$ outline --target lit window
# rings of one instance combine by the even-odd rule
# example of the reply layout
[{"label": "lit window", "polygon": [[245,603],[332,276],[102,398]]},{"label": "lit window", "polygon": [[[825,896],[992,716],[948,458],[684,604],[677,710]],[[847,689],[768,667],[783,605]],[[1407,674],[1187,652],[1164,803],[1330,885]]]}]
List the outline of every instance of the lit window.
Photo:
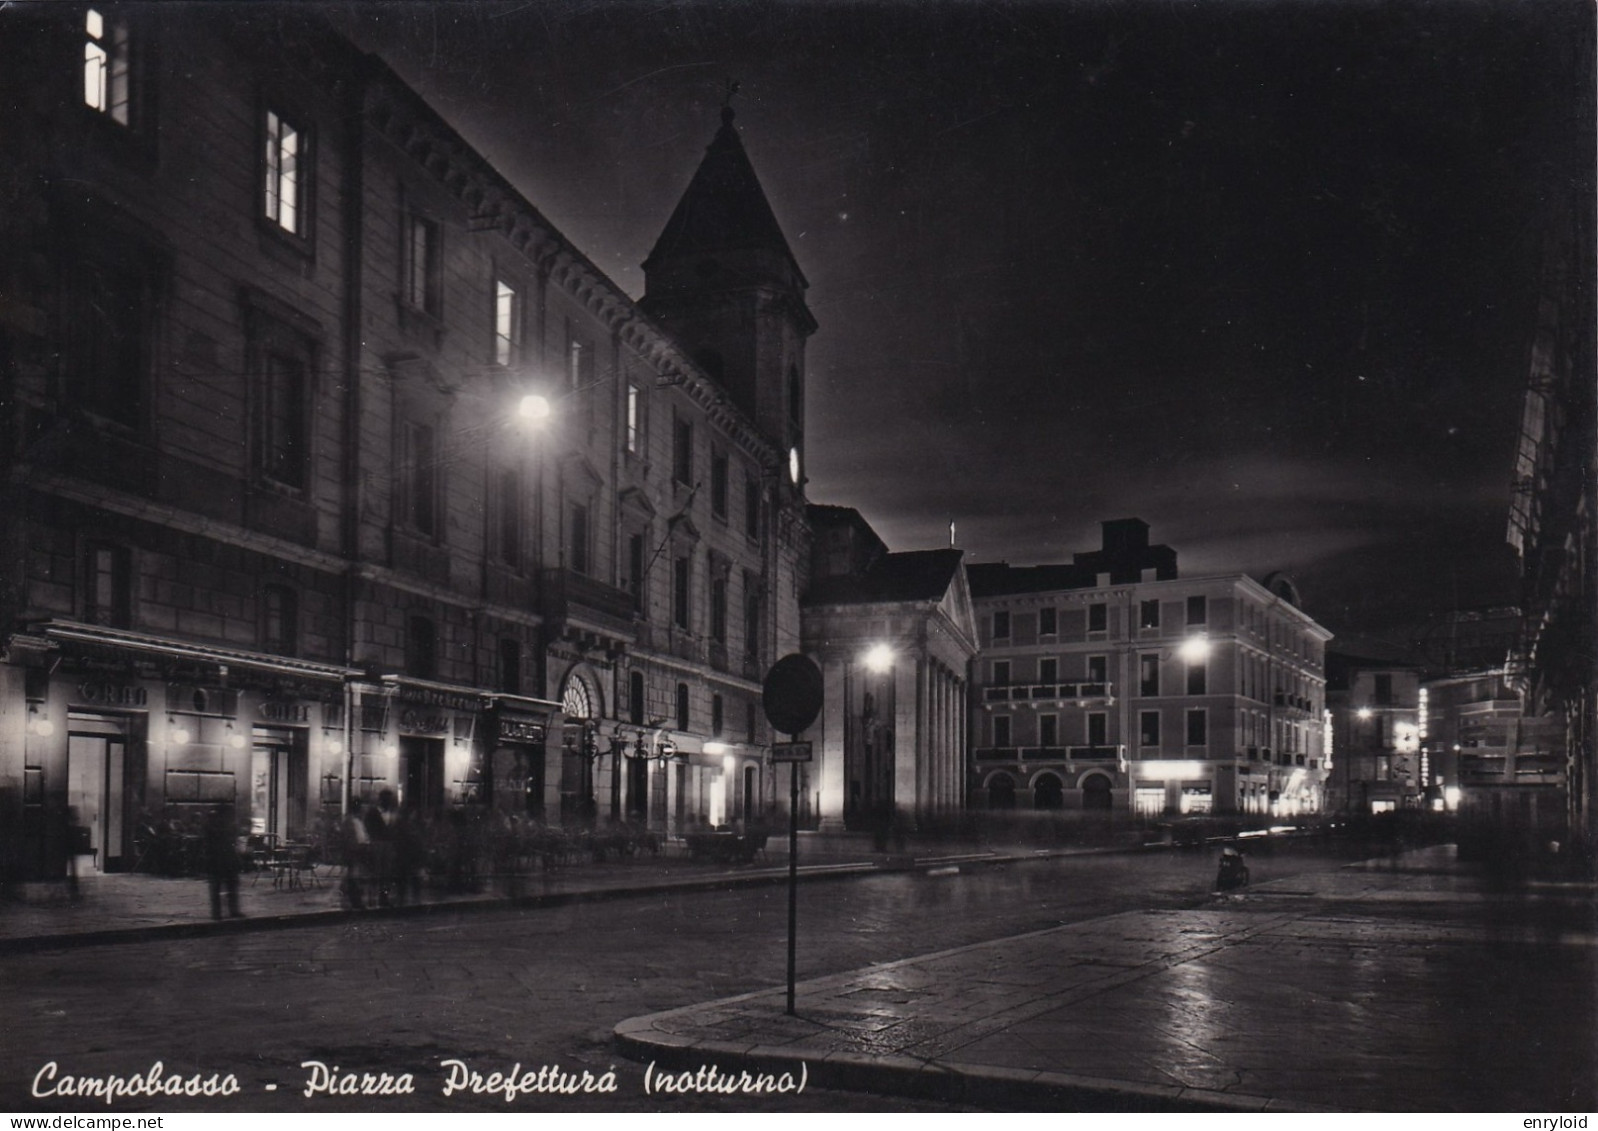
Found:
[{"label": "lit window", "polygon": [[438,229],[435,223],[418,215],[408,217],[405,252],[404,300],[412,309],[435,315],[439,312],[439,290],[437,281],[438,261]]},{"label": "lit window", "polygon": [[502,280],[496,282],[494,317],[495,328],[494,357],[495,363],[502,366],[508,366],[514,363],[519,353],[521,340],[521,321],[518,293],[512,286]]},{"label": "lit window", "polygon": [[639,447],[640,411],[640,401],[641,391],[635,383],[629,383],[627,387],[626,422],[626,450],[630,453],[636,453]]},{"label": "lit window", "polygon": [[300,171],[304,147],[302,131],[274,112],[268,111],[266,116],[265,217],[284,231],[299,235],[304,234],[303,192]]},{"label": "lit window", "polygon": [[131,76],[128,27],[125,22],[114,18],[108,20],[97,9],[88,9],[85,19],[84,74],[84,101],[88,107],[125,126],[130,124]]}]

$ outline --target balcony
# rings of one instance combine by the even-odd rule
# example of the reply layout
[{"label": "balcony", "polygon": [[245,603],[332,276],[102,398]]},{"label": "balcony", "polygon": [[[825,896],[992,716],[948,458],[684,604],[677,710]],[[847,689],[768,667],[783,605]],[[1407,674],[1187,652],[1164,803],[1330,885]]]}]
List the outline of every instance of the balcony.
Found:
[{"label": "balcony", "polygon": [[1085,700],[1089,699],[1106,700],[1113,696],[1113,685],[1107,682],[1083,682],[1058,684],[1016,684],[989,686],[983,689],[983,699],[988,702],[1008,701]]},{"label": "balcony", "polygon": [[633,596],[605,583],[564,568],[548,568],[540,572],[541,613],[552,626],[567,635],[584,631],[631,641],[635,636]]}]

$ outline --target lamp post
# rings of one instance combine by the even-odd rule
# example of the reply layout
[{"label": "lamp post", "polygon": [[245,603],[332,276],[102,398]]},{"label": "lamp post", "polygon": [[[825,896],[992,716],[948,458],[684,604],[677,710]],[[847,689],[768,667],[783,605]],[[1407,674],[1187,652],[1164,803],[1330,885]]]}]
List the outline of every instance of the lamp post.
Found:
[{"label": "lamp post", "polygon": [[[628,756],[644,768],[644,785],[645,799],[641,814],[646,825],[648,824],[648,767],[651,762],[657,762],[662,766],[677,757],[678,751],[665,727],[654,728],[652,738],[646,743],[647,728],[639,728]],[[621,727],[617,726],[616,736],[621,742],[621,747],[625,748]]]}]

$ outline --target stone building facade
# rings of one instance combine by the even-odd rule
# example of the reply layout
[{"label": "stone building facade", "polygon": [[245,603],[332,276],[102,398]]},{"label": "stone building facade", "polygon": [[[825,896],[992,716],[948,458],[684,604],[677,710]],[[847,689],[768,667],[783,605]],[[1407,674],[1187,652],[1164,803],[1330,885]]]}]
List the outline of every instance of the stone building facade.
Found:
[{"label": "stone building facade", "polygon": [[727,115],[646,266],[647,296],[635,304],[387,67],[300,10],[61,4],[10,13],[0,49],[0,92],[17,127],[0,135],[0,385],[0,820],[7,863],[30,875],[57,874],[71,843],[89,868],[134,868],[147,826],[225,803],[253,832],[298,840],[385,789],[426,812],[482,803],[544,822],[627,816],[659,826],[768,808],[776,798],[757,698],[764,668],[799,645],[798,578],[809,558],[803,495],[805,285]]},{"label": "stone building facade", "polygon": [[1322,809],[1328,768],[1324,751],[1324,647],[1331,634],[1298,608],[1292,584],[1278,576],[1260,582],[1243,575],[1181,578],[1173,549],[1148,543],[1148,526],[1137,518],[1104,522],[1102,549],[1076,555],[1071,564],[1024,567],[984,563],[968,567],[980,647],[972,682],[972,805],[995,809],[1133,811],[1139,814],[1292,814]]}]

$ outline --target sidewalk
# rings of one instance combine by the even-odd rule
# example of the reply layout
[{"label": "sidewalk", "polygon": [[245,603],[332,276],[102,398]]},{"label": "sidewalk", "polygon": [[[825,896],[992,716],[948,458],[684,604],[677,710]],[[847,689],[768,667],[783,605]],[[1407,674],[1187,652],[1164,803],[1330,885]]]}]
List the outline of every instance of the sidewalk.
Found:
[{"label": "sidewalk", "polygon": [[1585,1111],[1595,1107],[1598,1011],[1591,889],[1513,893],[1489,890],[1445,847],[1263,885],[1192,910],[1131,912],[804,982],[797,987],[795,1016],[785,1015],[785,987],[624,1021],[615,1031],[625,1054],[663,1070],[804,1072],[813,1086],[930,1097],[1002,1110],[1188,1110]]},{"label": "sidewalk", "polygon": [[[675,854],[572,863],[546,871],[490,878],[478,892],[453,894],[425,887],[419,900],[403,907],[348,910],[340,889],[341,873],[326,871],[295,886],[275,884],[268,873],[245,873],[240,880],[240,919],[211,920],[207,881],[202,877],[175,878],[141,874],[95,875],[80,880],[81,899],[70,900],[63,883],[24,884],[20,900],[0,901],[0,954],[51,948],[312,925],[358,916],[424,914],[442,909],[458,911],[513,906],[533,906],[671,890],[699,890],[783,883],[788,875],[786,837],[772,837],[764,860],[748,865],[710,864]],[[806,882],[883,870],[934,867],[961,860],[1008,860],[1096,849],[1043,850],[1027,847],[955,843],[913,846],[900,853],[873,852],[869,838],[852,835],[805,836],[800,839],[799,877]]]}]

